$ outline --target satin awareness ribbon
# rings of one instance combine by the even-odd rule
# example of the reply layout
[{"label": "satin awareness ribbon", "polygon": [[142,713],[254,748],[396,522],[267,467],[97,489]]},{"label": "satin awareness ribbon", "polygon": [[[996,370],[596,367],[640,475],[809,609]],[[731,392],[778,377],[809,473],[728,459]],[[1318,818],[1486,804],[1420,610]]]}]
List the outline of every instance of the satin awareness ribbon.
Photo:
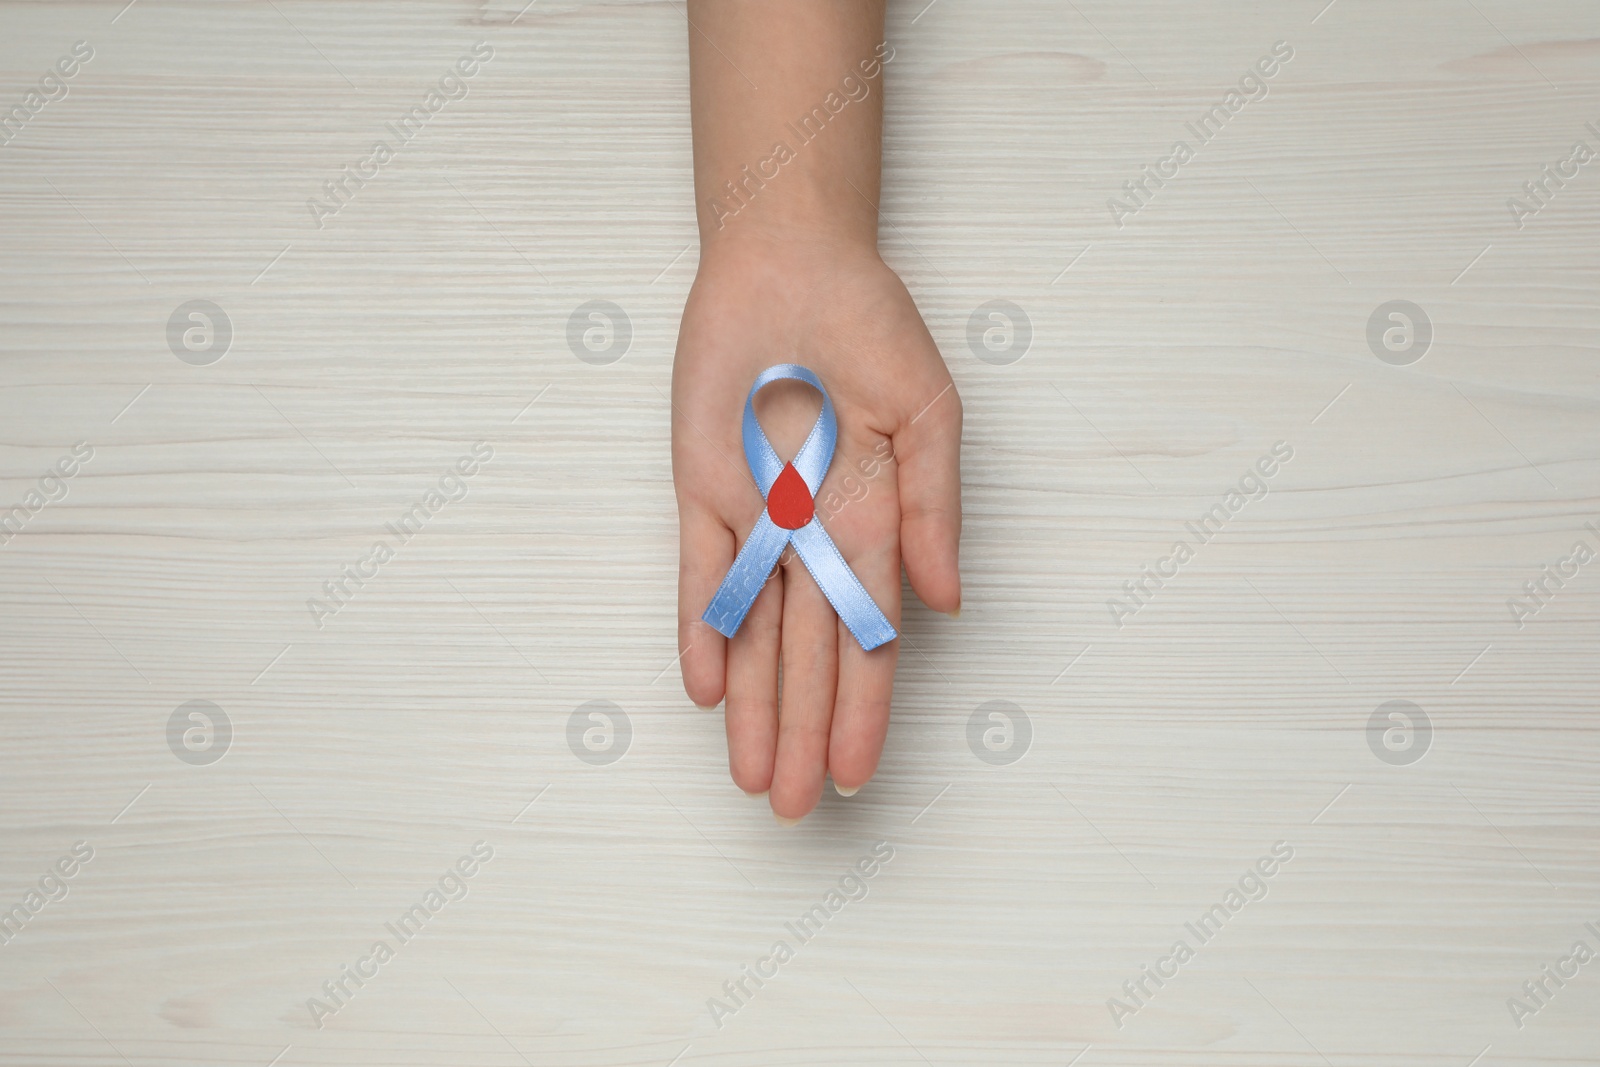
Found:
[{"label": "satin awareness ribbon", "polygon": [[[870,651],[897,637],[897,633],[850,568],[815,514],[814,498],[832,461],[838,438],[837,420],[829,395],[814,372],[795,364],[778,364],[760,373],[751,388],[744,408],[742,432],[746,460],[767,505],[702,617],[727,638],[735,635],[787,544],[791,544],[845,625],[864,650]],[[791,462],[786,465],[776,454],[756,418],[753,402],[758,391],[778,380],[800,380],[816,389],[822,395],[822,409],[807,439]]]}]

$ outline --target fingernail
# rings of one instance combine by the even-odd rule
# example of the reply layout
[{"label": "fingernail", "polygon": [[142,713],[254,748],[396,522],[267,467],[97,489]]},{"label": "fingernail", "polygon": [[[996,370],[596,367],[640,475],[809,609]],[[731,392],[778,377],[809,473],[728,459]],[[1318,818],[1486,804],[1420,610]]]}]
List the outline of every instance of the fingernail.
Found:
[{"label": "fingernail", "polygon": [[764,798],[769,795],[770,789],[757,792],[750,792],[746,791],[746,795],[752,798]]},{"label": "fingernail", "polygon": [[700,705],[696,704],[697,708],[703,712],[708,712],[716,710],[717,705]]},{"label": "fingernail", "polygon": [[959,604],[955,609],[947,614],[953,619],[959,619],[961,612]]},{"label": "fingernail", "polygon": [[774,817],[777,823],[785,827],[795,827],[801,822],[801,818],[789,818],[779,815],[774,812]]},{"label": "fingernail", "polygon": [[847,789],[834,782],[835,791],[842,797],[853,797],[859,790],[861,786]]}]

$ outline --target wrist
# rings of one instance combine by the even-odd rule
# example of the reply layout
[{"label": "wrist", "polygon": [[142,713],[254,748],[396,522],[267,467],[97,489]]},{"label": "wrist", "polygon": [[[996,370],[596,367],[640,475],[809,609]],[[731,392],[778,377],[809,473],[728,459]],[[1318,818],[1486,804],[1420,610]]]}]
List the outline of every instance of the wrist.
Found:
[{"label": "wrist", "polygon": [[809,290],[819,283],[834,280],[862,269],[873,271],[884,269],[875,241],[867,235],[842,233],[822,227],[751,225],[736,233],[702,234],[697,280],[727,281],[749,290],[784,291]]},{"label": "wrist", "polygon": [[714,189],[708,180],[697,180],[697,213],[703,258],[718,255],[724,250],[763,249],[774,251],[805,249],[851,255],[877,254],[876,173],[861,174],[853,181],[841,169],[791,167],[764,182],[755,172],[737,174]]}]

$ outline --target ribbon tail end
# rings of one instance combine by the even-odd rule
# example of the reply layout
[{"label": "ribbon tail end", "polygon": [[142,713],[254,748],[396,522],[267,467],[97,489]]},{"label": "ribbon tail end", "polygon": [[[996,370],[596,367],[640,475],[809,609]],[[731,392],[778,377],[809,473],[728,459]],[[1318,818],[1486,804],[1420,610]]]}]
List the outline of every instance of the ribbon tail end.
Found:
[{"label": "ribbon tail end", "polygon": [[885,630],[877,631],[870,635],[853,634],[864,651],[870,652],[898,638],[898,633],[892,626],[888,626]]},{"label": "ribbon tail end", "polygon": [[730,639],[736,635],[742,622],[742,618],[729,624],[719,612],[714,618],[713,609],[709,607],[701,616],[702,621],[706,623],[723,636]]},{"label": "ribbon tail end", "polygon": [[792,535],[792,542],[798,554],[841,620],[864,651],[871,651],[896,638],[896,630],[850,568],[825,530],[816,518]]}]

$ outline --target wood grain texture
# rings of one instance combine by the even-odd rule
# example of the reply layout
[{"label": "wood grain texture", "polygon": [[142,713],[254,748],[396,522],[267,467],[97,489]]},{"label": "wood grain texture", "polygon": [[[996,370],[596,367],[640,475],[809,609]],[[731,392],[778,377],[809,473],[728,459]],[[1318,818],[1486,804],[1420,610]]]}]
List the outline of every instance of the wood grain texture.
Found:
[{"label": "wood grain texture", "polygon": [[[953,621],[908,602],[894,721],[879,777],[788,832],[728,781],[721,721],[687,703],[675,668],[675,538],[667,397],[677,317],[696,266],[681,4],[463,3],[0,3],[0,110],[14,106],[79,39],[95,54],[0,150],[0,507],[10,507],[81,440],[94,456],[0,551],[2,911],[83,840],[94,856],[0,948],[0,1064],[647,1065],[651,1064],[1576,1065],[1600,1060],[1600,963],[1588,963],[1519,1028],[1506,1003],[1600,925],[1600,562],[1571,574],[1520,627],[1506,603],[1600,524],[1600,161],[1578,170],[1519,230],[1505,202],[1583,141],[1599,151],[1600,10],[1579,0],[1194,4],[943,0],[891,5],[883,241],[945,353],[966,405],[964,613]],[[306,206],[480,40],[494,59],[323,226]],[[1280,40],[1294,58],[1121,227],[1106,206]],[[1108,606],[1281,441],[1294,455],[1119,628]],[[1421,361],[1395,367],[1368,348],[1368,317],[1392,299],[1421,305],[1434,335]],[[215,301],[233,326],[230,350],[208,366],[175,359],[167,319],[190,299]],[[1424,759],[1391,766],[1369,747],[1368,718],[1391,699],[1419,705],[1434,728]],[[168,719],[189,700],[214,701],[233,727],[224,759],[191,766],[168,747]],[[623,708],[633,731],[623,759],[590,766],[569,747],[569,718],[593,699]],[[609,366],[576,358],[568,319],[591,299],[624,308],[632,344]],[[969,718],[991,700],[1015,704],[1032,735],[1023,759],[995,766],[969,744]],[[968,320],[991,299],[1022,308],[1032,341],[1014,363],[978,359]],[[404,945],[386,929],[480,840],[494,856]],[[1281,840],[1294,854],[1207,944],[1186,931]],[[787,930],[881,840],[895,855],[809,941]],[[409,541],[385,532],[481,440],[494,454]],[[319,1029],[306,1003],[382,938],[396,951]],[[796,954],[720,1027],[707,1004],[782,938]],[[318,628],[306,603],[385,538],[394,556]],[[1196,955],[1119,1025],[1107,1003],[1183,938]]]}]

